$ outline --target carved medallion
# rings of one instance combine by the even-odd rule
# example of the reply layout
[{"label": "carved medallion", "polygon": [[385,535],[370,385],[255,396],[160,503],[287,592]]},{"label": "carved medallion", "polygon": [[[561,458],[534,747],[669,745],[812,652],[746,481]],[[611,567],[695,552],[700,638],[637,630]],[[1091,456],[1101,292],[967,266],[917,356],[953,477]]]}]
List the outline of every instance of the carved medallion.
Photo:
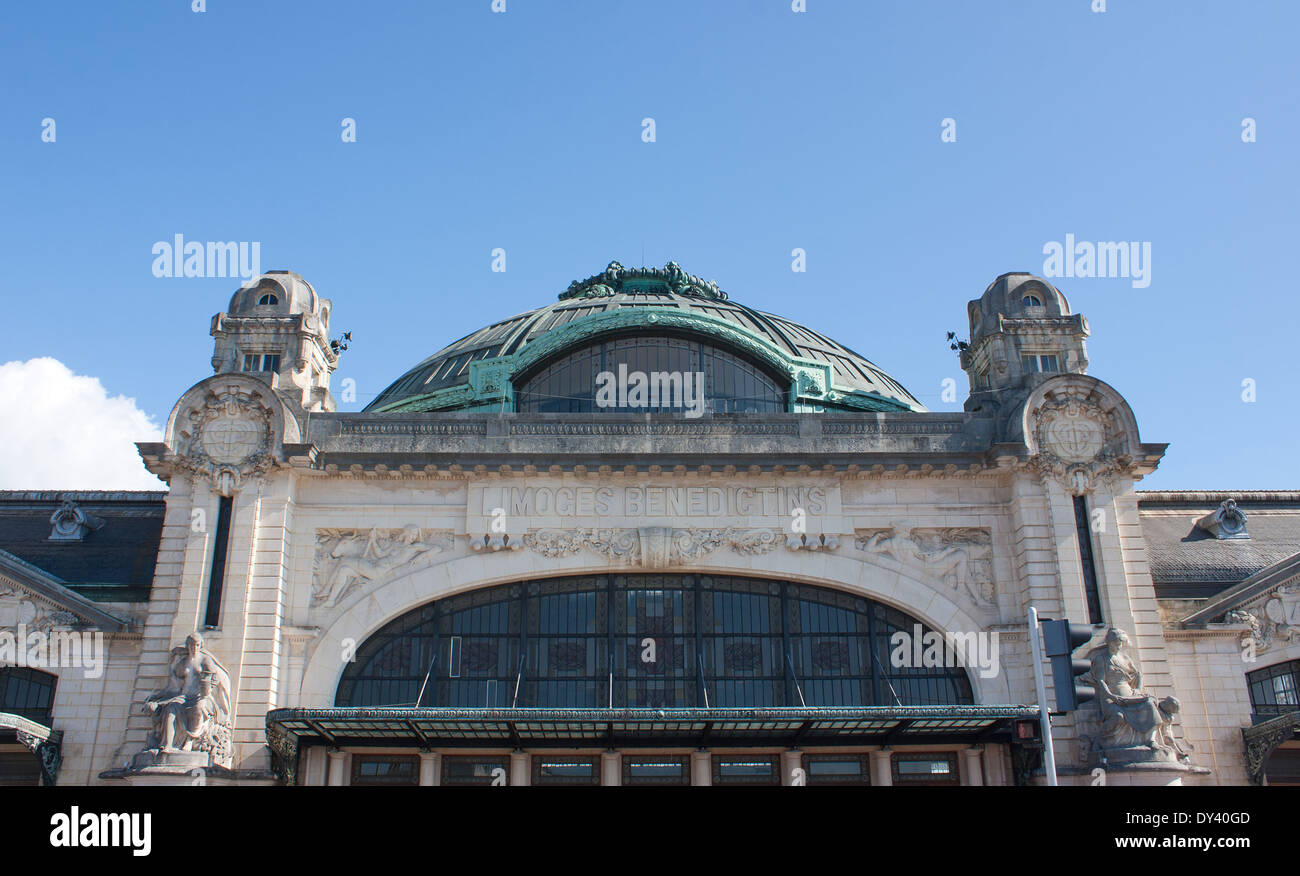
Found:
[{"label": "carved medallion", "polygon": [[267,431],[265,425],[240,416],[223,412],[208,422],[202,430],[200,438],[203,447],[210,459],[218,463],[233,465],[241,464],[255,454],[265,441]]},{"label": "carved medallion", "polygon": [[1104,409],[1097,399],[1076,388],[1065,388],[1057,394],[1049,396],[1035,414],[1038,454],[1029,464],[1042,475],[1056,477],[1072,494],[1079,495],[1091,491],[1100,479],[1125,469],[1132,460],[1126,455],[1116,452],[1120,431],[1113,412]]},{"label": "carved medallion", "polygon": [[1050,413],[1046,416],[1042,427],[1044,444],[1060,458],[1070,462],[1090,462],[1102,449],[1104,438],[1102,428],[1099,423],[1085,415],[1080,405],[1076,403],[1068,406],[1063,410]]},{"label": "carved medallion", "polygon": [[220,494],[229,495],[238,489],[247,477],[265,471],[271,464],[271,436],[272,412],[253,394],[234,383],[222,389],[208,391],[202,405],[189,410],[187,424],[179,433],[182,444],[178,449],[178,464],[211,479]]}]

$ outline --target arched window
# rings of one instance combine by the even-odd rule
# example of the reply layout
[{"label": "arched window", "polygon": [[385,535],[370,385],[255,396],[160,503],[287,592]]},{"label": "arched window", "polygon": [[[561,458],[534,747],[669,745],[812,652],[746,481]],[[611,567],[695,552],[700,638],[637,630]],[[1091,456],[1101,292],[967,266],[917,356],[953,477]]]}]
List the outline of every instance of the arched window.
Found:
[{"label": "arched window", "polygon": [[336,706],[427,706],[470,708],[646,708],[911,705],[973,704],[970,681],[962,667],[913,665],[910,659],[896,660],[896,633],[925,636],[931,630],[900,610],[840,591],[786,582],[725,576],[649,574],[558,578],[486,588],[426,604],[392,621],[364,642],[342,676],[336,695]]},{"label": "arched window", "polygon": [[1042,301],[1036,296],[1032,295],[1026,295],[1022,300],[1022,307],[1042,307]]},{"label": "arched window", "polygon": [[0,711],[19,715],[47,726],[51,725],[53,700],[57,679],[55,675],[24,667],[0,667]]},{"label": "arched window", "polygon": [[784,412],[787,407],[785,386],[759,366],[727,350],[693,339],[668,336],[631,336],[601,340],[551,361],[516,383],[516,408],[522,412],[713,412]]},{"label": "arched window", "polygon": [[258,302],[259,305],[278,305],[278,300],[277,296],[271,293],[268,293],[261,296]]}]

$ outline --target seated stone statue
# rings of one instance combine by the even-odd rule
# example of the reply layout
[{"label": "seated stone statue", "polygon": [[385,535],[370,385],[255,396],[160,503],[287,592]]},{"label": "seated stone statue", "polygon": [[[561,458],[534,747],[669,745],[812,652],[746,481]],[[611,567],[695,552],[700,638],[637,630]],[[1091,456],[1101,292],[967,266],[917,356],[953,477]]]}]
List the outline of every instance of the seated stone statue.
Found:
[{"label": "seated stone statue", "polygon": [[1080,679],[1096,686],[1096,702],[1100,710],[1100,734],[1093,744],[1109,761],[1128,762],[1185,760],[1187,755],[1173,738],[1172,723],[1179,708],[1179,702],[1171,696],[1159,701],[1142,689],[1142,675],[1129,653],[1129,639],[1122,630],[1111,628],[1107,633],[1103,644],[1088,653],[1091,671]]},{"label": "seated stone statue", "polygon": [[223,750],[224,737],[228,732],[231,711],[229,675],[212,654],[204,649],[202,637],[196,632],[187,637],[185,645],[172,649],[168,683],[163,689],[148,697],[145,704],[154,719],[154,737],[157,748],[163,752],[186,751],[204,751],[212,753],[214,762],[219,762],[229,754]]}]

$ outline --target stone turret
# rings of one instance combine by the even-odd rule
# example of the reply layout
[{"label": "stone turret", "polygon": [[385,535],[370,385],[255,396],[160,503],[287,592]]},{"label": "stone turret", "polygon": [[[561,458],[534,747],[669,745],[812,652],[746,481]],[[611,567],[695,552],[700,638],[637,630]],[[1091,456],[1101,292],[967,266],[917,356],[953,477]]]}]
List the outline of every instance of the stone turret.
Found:
[{"label": "stone turret", "polygon": [[334,411],[336,406],[329,390],[330,375],[337,364],[337,355],[331,347],[329,338],[330,300],[319,298],[311,285],[293,271],[270,271],[248,281],[233,295],[227,312],[216,314],[212,320],[211,334],[215,340],[212,364],[215,373],[242,373],[265,378],[280,396],[293,407],[306,411]]},{"label": "stone turret", "polygon": [[1084,340],[1089,334],[1087,321],[1082,315],[1071,313],[1065,296],[1044,279],[1022,272],[999,275],[978,299],[968,303],[970,330],[969,346],[962,354],[962,366],[970,379],[970,394],[965,404],[966,411],[1006,410],[1025,397],[1038,385],[1055,374],[1066,373],[1085,374],[1088,364]]}]

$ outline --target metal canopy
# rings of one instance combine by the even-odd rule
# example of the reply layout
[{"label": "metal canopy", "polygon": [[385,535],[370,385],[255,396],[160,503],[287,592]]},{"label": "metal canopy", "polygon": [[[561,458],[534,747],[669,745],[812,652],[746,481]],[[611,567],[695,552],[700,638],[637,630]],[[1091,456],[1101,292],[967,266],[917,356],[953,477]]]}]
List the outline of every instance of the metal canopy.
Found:
[{"label": "metal canopy", "polygon": [[1036,716],[1034,707],[1017,705],[953,705],[842,708],[700,709],[536,709],[364,708],[280,709],[267,713],[266,730],[278,776],[293,783],[299,746],[311,744],[464,748],[493,748],[778,747],[1009,741],[1012,720]]}]

